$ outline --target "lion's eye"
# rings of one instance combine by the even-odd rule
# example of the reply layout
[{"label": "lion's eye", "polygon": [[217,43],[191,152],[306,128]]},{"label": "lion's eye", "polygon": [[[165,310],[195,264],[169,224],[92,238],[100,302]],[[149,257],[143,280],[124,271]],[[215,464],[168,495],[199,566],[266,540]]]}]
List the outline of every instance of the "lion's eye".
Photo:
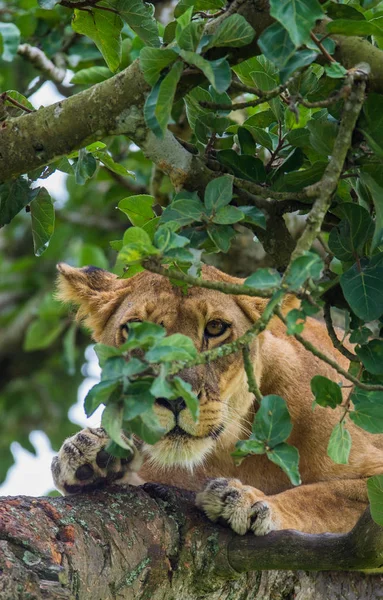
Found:
[{"label": "lion's eye", "polygon": [[125,340],[128,338],[129,332],[129,325],[132,323],[139,323],[143,322],[139,319],[132,319],[125,323],[126,324],[121,325],[121,329],[122,335]]},{"label": "lion's eye", "polygon": [[207,323],[204,333],[205,337],[217,337],[223,334],[230,326],[229,324],[223,321],[217,319],[211,321]]}]

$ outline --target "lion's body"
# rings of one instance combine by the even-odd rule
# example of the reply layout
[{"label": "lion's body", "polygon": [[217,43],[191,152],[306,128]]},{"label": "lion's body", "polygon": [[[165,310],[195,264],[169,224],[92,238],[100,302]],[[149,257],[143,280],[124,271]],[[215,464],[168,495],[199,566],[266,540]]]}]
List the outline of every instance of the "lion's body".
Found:
[{"label": "lion's body", "polygon": [[[287,336],[284,325],[276,316],[253,344],[251,350],[256,378],[263,394],[278,394],[287,401],[294,428],[288,442],[299,448],[302,485],[293,489],[287,476],[264,456],[256,455],[246,458],[238,468],[231,455],[237,440],[248,436],[256,408],[254,398],[248,390],[240,352],[182,373],[183,378],[190,382],[200,399],[200,420],[196,425],[186,407],[177,415],[160,403],[155,405],[155,412],[168,434],[153,447],[146,447],[144,463],[139,472],[141,479],[168,484],[200,491],[208,479],[222,478],[211,483],[197,498],[197,502],[211,519],[224,518],[240,534],[251,528],[258,535],[277,528],[294,528],[310,532],[345,531],[351,528],[367,503],[365,478],[383,471],[383,436],[367,434],[347,419],[347,427],[352,437],[352,448],[348,465],[335,464],[327,455],[327,446],[331,432],[345,409],[312,408],[313,398],[309,383],[314,375],[321,374],[338,382],[342,379],[337,372],[309,352],[291,336]],[[81,314],[94,331],[96,340],[111,345],[118,345],[122,342],[120,326],[130,320],[148,320],[163,324],[169,334],[177,332],[187,335],[193,340],[198,350],[204,350],[231,341],[244,333],[259,316],[265,305],[265,300],[241,296],[232,296],[206,289],[192,288],[186,296],[162,277],[145,272],[129,280],[119,280],[104,271],[80,270],[62,267],[61,298],[80,304]],[[306,323],[303,336],[346,368],[348,362],[333,346],[323,323],[311,318]],[[231,325],[219,339],[205,340],[203,332],[207,322],[218,318]],[[204,278],[222,281],[241,282],[212,268],[204,268]],[[284,307],[285,313],[293,307],[290,298]],[[183,430],[182,436],[176,435],[175,425]],[[346,398],[350,389],[344,388]]]}]

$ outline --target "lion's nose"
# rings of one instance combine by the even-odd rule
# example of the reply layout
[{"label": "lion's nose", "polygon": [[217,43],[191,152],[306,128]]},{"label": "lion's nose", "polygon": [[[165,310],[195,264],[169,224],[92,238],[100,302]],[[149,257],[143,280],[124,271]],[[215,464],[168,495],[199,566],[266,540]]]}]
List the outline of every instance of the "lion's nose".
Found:
[{"label": "lion's nose", "polygon": [[176,415],[178,415],[185,407],[186,409],[186,404],[183,398],[181,397],[176,398],[178,399],[172,400],[168,400],[164,398],[157,398],[156,403],[159,405],[164,407],[168,409]]}]

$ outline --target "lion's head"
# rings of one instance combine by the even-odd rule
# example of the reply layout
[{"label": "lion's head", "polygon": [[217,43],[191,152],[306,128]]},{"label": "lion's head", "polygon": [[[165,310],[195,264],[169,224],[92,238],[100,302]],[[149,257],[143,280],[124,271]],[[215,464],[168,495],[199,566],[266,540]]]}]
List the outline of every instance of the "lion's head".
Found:
[{"label": "lion's head", "polygon": [[[129,279],[120,279],[115,275],[96,267],[74,268],[64,264],[59,264],[59,299],[79,305],[78,316],[92,329],[94,339],[105,344],[115,346],[121,345],[129,334],[129,323],[133,321],[150,321],[164,326],[168,334],[179,333],[189,336],[199,351],[207,350],[232,341],[242,335],[259,316],[265,305],[264,299],[230,295],[202,288],[189,288],[186,296],[179,287],[172,285],[166,277],[146,272],[140,273]],[[181,373],[182,378],[190,383],[200,402],[200,416],[198,424],[194,421],[182,398],[172,402],[162,398],[157,399],[154,408],[160,422],[167,434],[153,446],[146,446],[146,452],[157,466],[177,465],[189,467],[202,463],[205,457],[217,448],[232,446],[246,428],[246,418],[251,408],[253,399],[247,388],[241,353],[237,352],[207,364],[188,369]],[[204,266],[203,277],[210,280],[237,283],[242,281],[229,276],[212,267]],[[259,341],[252,345],[252,354],[256,357]]]}]

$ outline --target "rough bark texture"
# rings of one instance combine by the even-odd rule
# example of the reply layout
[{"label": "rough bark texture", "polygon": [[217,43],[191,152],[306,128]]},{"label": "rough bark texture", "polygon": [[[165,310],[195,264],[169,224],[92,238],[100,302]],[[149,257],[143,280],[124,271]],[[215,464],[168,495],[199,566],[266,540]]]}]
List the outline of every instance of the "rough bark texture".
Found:
[{"label": "rough bark texture", "polygon": [[[265,569],[265,561],[272,565],[278,553],[288,563],[297,559],[296,548],[301,552],[303,537],[309,550],[302,562],[309,560],[336,568],[336,556],[342,560],[343,566],[355,558],[351,535],[308,536],[294,532],[275,533],[263,538],[239,537],[226,528],[208,522],[193,505],[191,493],[150,486],[146,488],[117,489],[74,497],[56,498],[3,498],[0,502],[0,600],[179,600],[196,600],[204,598],[211,600],[271,600],[374,599],[383,598],[383,577],[379,574],[368,575],[355,572],[255,571],[240,574],[237,569],[246,571],[254,553],[261,568]],[[365,546],[366,537],[376,528],[367,513],[361,520],[360,531],[355,529],[353,535]],[[371,563],[383,562],[381,552],[367,539]]]}]

